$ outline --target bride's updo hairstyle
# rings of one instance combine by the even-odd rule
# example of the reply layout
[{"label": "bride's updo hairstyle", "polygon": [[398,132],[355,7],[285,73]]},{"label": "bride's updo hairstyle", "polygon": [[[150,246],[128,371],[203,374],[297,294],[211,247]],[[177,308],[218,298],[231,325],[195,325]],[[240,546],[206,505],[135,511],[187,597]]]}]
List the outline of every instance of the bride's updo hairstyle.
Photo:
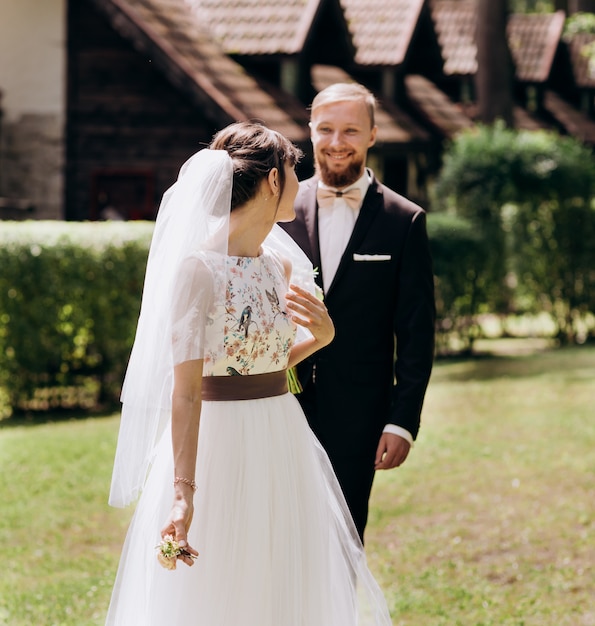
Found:
[{"label": "bride's updo hairstyle", "polygon": [[233,180],[231,206],[231,211],[252,199],[256,194],[260,183],[269,173],[274,168],[278,168],[281,194],[283,193],[285,181],[285,163],[295,167],[303,153],[281,134],[257,122],[238,122],[227,127],[217,133],[210,144],[210,149],[227,151],[232,159],[233,167]]}]

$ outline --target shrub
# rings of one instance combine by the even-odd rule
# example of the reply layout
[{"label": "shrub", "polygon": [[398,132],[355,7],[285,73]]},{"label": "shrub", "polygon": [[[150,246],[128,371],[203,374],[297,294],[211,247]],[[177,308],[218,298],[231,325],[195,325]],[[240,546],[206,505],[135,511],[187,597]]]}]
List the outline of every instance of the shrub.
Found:
[{"label": "shrub", "polygon": [[133,340],[140,304],[145,267],[153,224],[148,222],[104,222],[88,223],[31,221],[27,222],[3,222],[0,234],[0,385],[11,409],[44,410],[51,408],[87,407],[116,400]]},{"label": "shrub", "polygon": [[481,127],[460,134],[447,151],[435,191],[439,208],[471,221],[483,240],[483,254],[475,263],[477,298],[481,298],[485,306],[495,313],[547,311],[557,325],[559,338],[564,342],[575,341],[579,327],[593,304],[592,294],[595,288],[595,212],[593,205],[595,186],[595,162],[590,150],[574,139],[551,132],[514,131],[497,124],[492,127]]},{"label": "shrub", "polygon": [[446,354],[452,350],[470,352],[479,333],[476,317],[480,311],[485,298],[482,297],[481,268],[485,245],[483,237],[470,220],[445,213],[428,213],[428,231],[434,266],[437,319],[437,353]]}]

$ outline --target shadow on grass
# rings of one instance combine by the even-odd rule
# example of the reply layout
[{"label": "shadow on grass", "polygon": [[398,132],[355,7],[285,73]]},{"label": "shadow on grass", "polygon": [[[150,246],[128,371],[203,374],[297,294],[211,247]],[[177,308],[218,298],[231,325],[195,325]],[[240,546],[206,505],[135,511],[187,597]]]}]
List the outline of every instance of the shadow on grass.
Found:
[{"label": "shadow on grass", "polygon": [[572,378],[581,379],[588,375],[595,376],[595,348],[592,344],[588,345],[557,348],[546,342],[537,342],[519,339],[478,342],[477,349],[473,354],[465,356],[442,357],[437,359],[432,376],[434,380],[459,382],[476,380],[481,381],[509,378],[528,378],[546,375],[551,376],[558,372],[567,380]]}]

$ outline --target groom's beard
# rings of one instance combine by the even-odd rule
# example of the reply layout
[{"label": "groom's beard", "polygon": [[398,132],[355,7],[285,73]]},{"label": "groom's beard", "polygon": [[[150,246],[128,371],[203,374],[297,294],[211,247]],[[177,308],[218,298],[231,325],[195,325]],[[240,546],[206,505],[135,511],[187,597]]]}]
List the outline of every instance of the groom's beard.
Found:
[{"label": "groom's beard", "polygon": [[344,172],[339,173],[331,171],[325,161],[321,162],[315,157],[316,171],[319,177],[324,184],[330,187],[341,189],[355,183],[362,175],[364,165],[363,160],[353,161]]}]

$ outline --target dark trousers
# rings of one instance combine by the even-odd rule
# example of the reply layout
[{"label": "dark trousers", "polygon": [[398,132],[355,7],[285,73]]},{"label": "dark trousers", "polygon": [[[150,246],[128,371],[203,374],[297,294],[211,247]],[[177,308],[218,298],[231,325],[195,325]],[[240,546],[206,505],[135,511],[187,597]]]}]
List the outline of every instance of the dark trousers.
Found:
[{"label": "dark trousers", "polygon": [[374,467],[374,460],[375,450],[364,454],[346,454],[341,444],[341,432],[324,427],[324,415],[320,414],[316,400],[316,389],[313,383],[309,382],[305,387],[303,392],[297,395],[310,426],[323,447],[327,453],[344,495],[358,533],[363,544],[364,531],[368,520],[369,501],[375,472]]}]

